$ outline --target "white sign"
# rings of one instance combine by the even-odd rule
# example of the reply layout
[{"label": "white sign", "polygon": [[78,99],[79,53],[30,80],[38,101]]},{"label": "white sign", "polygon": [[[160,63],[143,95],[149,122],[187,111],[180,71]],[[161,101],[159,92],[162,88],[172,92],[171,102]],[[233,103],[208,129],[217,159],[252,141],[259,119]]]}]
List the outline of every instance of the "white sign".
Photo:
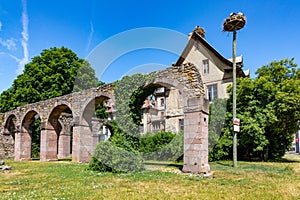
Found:
[{"label": "white sign", "polygon": [[234,125],[234,132],[240,132],[240,126],[238,125]]}]

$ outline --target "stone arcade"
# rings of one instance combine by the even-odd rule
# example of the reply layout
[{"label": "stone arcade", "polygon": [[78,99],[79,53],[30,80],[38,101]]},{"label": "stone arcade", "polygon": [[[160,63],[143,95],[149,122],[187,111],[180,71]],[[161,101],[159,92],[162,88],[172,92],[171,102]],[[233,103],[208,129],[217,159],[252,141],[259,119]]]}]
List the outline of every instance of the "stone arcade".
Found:
[{"label": "stone arcade", "polygon": [[[114,93],[113,84],[108,84],[95,88],[93,88],[80,92],[73,93],[39,102],[26,105],[19,107],[14,110],[1,114],[0,119],[0,152],[2,157],[14,157],[15,161],[31,160],[31,128],[33,120],[37,115],[41,119],[40,148],[40,161],[51,161],[63,158],[70,158],[70,148],[73,162],[89,162],[95,147],[98,142],[98,137],[97,130],[93,130],[93,111],[98,104],[108,99],[114,99]],[[183,114],[184,124],[184,167],[182,171],[198,173],[207,172],[208,168],[208,117],[209,103],[205,96],[204,88],[199,71],[193,64],[188,63],[178,66],[173,66],[164,70],[153,72],[156,78],[153,84],[175,91],[180,95],[178,110]],[[72,122],[66,123],[61,116],[62,112],[67,108],[72,111]],[[70,132],[71,127],[73,131],[72,146],[70,147],[70,141],[71,139]],[[165,114],[168,115],[168,109]]]}]

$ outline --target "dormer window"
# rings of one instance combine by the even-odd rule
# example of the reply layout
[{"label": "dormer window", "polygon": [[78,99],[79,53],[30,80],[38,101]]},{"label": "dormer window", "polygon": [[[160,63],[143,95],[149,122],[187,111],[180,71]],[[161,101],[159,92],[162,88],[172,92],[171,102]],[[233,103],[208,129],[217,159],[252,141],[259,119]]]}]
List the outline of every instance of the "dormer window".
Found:
[{"label": "dormer window", "polygon": [[209,74],[209,60],[207,59],[205,60],[203,60],[203,74]]}]

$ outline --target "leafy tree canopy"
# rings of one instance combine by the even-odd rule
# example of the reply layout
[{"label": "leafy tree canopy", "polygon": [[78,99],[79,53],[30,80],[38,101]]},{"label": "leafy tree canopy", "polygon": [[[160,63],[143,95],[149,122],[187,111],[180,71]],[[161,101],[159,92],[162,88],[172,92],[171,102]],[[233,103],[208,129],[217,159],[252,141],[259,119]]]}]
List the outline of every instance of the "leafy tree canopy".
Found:
[{"label": "leafy tree canopy", "polygon": [[[246,78],[238,79],[237,84],[237,117],[241,119],[241,129],[238,135],[238,153],[240,158],[249,158],[254,157],[266,160],[269,159],[277,159],[284,155],[285,151],[290,145],[293,139],[293,134],[298,130],[298,121],[300,118],[300,71],[292,58],[279,61],[274,61],[257,70],[255,79]],[[227,151],[232,145],[232,115],[232,99],[229,99],[227,117],[223,131],[223,136],[219,141],[216,149],[212,155],[224,155],[219,151]],[[230,97],[232,97],[232,91],[229,87]]]},{"label": "leafy tree canopy", "polygon": [[34,57],[30,63],[26,64],[23,73],[18,76],[14,81],[11,87],[0,95],[0,112],[5,112],[14,109],[19,106],[44,100],[55,97],[61,96],[72,92],[73,91],[79,91],[82,89],[86,89],[98,86],[98,80],[95,75],[94,71],[86,60],[78,58],[78,57],[74,52],[69,49],[64,47],[58,48],[54,47],[49,49],[43,50],[39,56]]}]

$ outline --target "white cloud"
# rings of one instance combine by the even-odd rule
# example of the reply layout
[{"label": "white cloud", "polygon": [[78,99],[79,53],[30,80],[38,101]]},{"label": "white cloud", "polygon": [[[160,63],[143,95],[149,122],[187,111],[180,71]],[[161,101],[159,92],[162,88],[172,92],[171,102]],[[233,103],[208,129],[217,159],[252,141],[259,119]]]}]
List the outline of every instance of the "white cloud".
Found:
[{"label": "white cloud", "polygon": [[12,38],[11,38],[7,40],[3,40],[1,37],[0,39],[0,44],[5,47],[9,50],[15,49],[16,47],[16,39]]},{"label": "white cloud", "polygon": [[90,32],[87,43],[86,50],[88,53],[91,44],[94,33],[94,27],[92,21],[90,23]]},{"label": "white cloud", "polygon": [[23,72],[24,67],[27,62],[28,64],[29,59],[29,55],[28,46],[29,36],[28,27],[29,21],[27,11],[27,2],[26,0],[22,0],[22,9],[23,7],[22,16],[22,27],[23,29],[21,35],[22,35],[21,44],[23,48],[23,58],[21,59],[16,59],[16,60],[18,63],[18,68],[16,72],[19,74]]},{"label": "white cloud", "polygon": [[23,0],[22,3],[23,7],[22,18],[22,25],[23,27],[22,36],[25,41],[28,41],[29,39],[28,30],[28,26],[29,22],[27,12],[27,5],[26,0]]},{"label": "white cloud", "polygon": [[[23,50],[23,57],[21,58],[16,57],[16,56],[11,54],[7,52],[0,52],[0,55],[7,55],[13,59],[18,63],[18,67],[16,71],[17,74],[21,74],[23,71],[25,64],[28,63],[29,59],[28,43],[29,39],[29,34],[28,27],[29,21],[27,11],[27,2],[26,0],[22,0],[22,19],[21,17],[22,25],[22,30],[21,34],[22,36],[20,40]],[[7,40],[2,40],[4,39],[0,38],[0,45],[4,46],[5,47],[9,50],[17,48],[16,47],[16,43],[18,40],[11,38]],[[2,24],[0,20],[0,32],[2,29]]]}]

